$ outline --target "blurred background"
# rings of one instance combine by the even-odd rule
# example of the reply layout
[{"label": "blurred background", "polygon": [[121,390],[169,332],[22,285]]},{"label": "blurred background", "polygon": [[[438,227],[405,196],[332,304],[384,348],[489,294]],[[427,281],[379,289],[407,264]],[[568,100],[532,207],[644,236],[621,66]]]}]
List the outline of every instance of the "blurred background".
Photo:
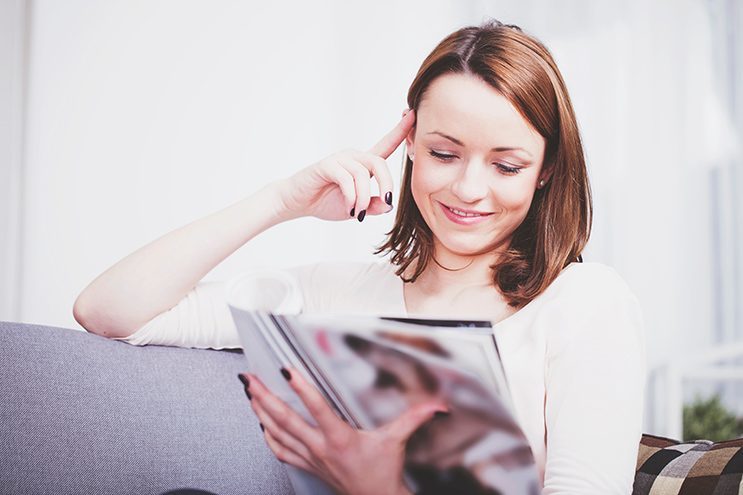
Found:
[{"label": "blurred background", "polygon": [[[131,252],[170,231],[238,201],[268,182],[284,177],[344,147],[367,149],[395,124],[406,107],[406,91],[424,57],[451,31],[492,18],[517,25],[541,39],[553,53],[569,88],[584,139],[595,200],[595,228],[584,259],[613,265],[637,294],[645,314],[649,371],[645,432],[674,437],[743,436],[743,336],[743,37],[743,2],[736,0],[503,0],[323,2],[185,1],[0,0],[0,319],[82,329],[71,316],[74,299],[93,278]],[[204,280],[223,280],[254,266],[287,266],[330,259],[373,260],[372,251],[391,226],[392,216],[334,223],[303,219],[279,226],[259,236],[215,268]],[[399,184],[402,149],[387,160]]]}]

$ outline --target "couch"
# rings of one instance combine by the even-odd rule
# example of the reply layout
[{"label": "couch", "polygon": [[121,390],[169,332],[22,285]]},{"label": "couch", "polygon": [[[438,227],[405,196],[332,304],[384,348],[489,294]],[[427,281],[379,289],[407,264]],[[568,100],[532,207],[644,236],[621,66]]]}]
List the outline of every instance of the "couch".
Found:
[{"label": "couch", "polygon": [[[284,468],[267,448],[236,373],[247,369],[241,351],[188,349],[156,346],[138,347],[75,330],[0,321],[0,494],[209,494],[289,494],[294,493]],[[743,439],[715,444],[704,441],[682,443],[645,434],[639,448],[634,494],[719,495],[743,493]]]},{"label": "couch", "polygon": [[294,493],[283,468],[267,447],[236,374],[246,370],[242,352],[187,349],[155,346],[139,347],[70,329],[0,322],[0,494],[160,494],[179,490],[184,493],[251,494],[289,494]]}]

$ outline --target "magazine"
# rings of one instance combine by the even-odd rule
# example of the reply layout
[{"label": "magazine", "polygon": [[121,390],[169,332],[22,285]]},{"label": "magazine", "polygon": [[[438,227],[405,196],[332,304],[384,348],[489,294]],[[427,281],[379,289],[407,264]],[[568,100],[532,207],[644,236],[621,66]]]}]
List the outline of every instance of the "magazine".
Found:
[{"label": "magazine", "polygon": [[[405,467],[406,481],[413,493],[539,494],[538,474],[531,449],[517,421],[490,321],[417,319],[395,316],[384,316],[301,313],[302,299],[298,284],[284,271],[258,271],[235,277],[228,287],[228,302],[247,360],[248,370],[260,377],[267,387],[312,424],[313,420],[301,401],[279,372],[282,367],[293,367],[314,384],[340,418],[357,429],[373,429],[392,421],[412,406],[435,398],[442,399],[449,406],[450,415],[426,423],[414,433],[407,444]],[[334,493],[327,486],[304,471],[289,466],[290,479],[297,494]]]}]

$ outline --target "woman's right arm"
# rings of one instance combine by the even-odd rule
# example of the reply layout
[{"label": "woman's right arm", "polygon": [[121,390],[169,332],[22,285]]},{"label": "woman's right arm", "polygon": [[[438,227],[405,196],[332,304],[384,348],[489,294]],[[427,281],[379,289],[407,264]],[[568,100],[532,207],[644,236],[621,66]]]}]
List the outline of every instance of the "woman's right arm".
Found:
[{"label": "woman's right arm", "polygon": [[[153,318],[175,306],[210,271],[236,250],[262,232],[279,223],[303,216],[312,216],[326,220],[347,220],[354,216],[361,222],[365,215],[381,215],[391,210],[392,179],[385,160],[403,141],[414,124],[414,111],[407,112],[391,132],[367,152],[348,150],[333,154],[285,179],[269,184],[250,196],[221,210],[168,233],[124,258],[93,280],[78,297],[73,308],[74,318],[89,332],[111,338],[128,337]],[[381,196],[370,196],[370,177],[376,178]]]},{"label": "woman's right arm", "polygon": [[177,304],[207,273],[240,247],[265,230],[293,217],[283,208],[279,191],[280,183],[272,183],[246,198],[223,209],[170,232],[125,257],[96,278],[78,296],[73,309],[74,317],[86,330],[109,338],[129,336],[154,317]]}]

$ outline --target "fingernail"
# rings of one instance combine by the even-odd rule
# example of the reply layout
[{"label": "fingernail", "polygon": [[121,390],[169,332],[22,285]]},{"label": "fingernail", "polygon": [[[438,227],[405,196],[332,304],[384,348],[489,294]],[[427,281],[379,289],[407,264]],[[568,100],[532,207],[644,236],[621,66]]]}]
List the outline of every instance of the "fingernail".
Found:
[{"label": "fingernail", "polygon": [[290,372],[286,369],[284,368],[282,368],[280,369],[281,373],[286,380],[289,381],[291,380],[291,376]]},{"label": "fingernail", "polygon": [[443,418],[451,416],[449,411],[444,411],[438,410],[440,411],[436,411],[433,416],[435,418]]},{"label": "fingernail", "polygon": [[365,217],[366,213],[366,210],[362,210],[359,214],[358,217],[358,221],[361,222],[362,222]]},{"label": "fingernail", "polygon": [[392,204],[392,192],[390,191],[385,194],[385,202],[389,205],[391,206]]},{"label": "fingernail", "polygon": [[252,396],[250,392],[246,387],[244,390],[246,395],[249,400],[252,400]]},{"label": "fingernail", "polygon": [[238,377],[240,381],[241,381],[246,388],[249,388],[249,379],[243,375],[242,374],[238,374]]},{"label": "fingernail", "polygon": [[353,217],[355,216],[355,207],[350,210],[350,216]]},{"label": "fingernail", "polygon": [[265,428],[263,424],[261,423],[259,423],[259,428],[260,426],[261,431],[265,432]]}]

